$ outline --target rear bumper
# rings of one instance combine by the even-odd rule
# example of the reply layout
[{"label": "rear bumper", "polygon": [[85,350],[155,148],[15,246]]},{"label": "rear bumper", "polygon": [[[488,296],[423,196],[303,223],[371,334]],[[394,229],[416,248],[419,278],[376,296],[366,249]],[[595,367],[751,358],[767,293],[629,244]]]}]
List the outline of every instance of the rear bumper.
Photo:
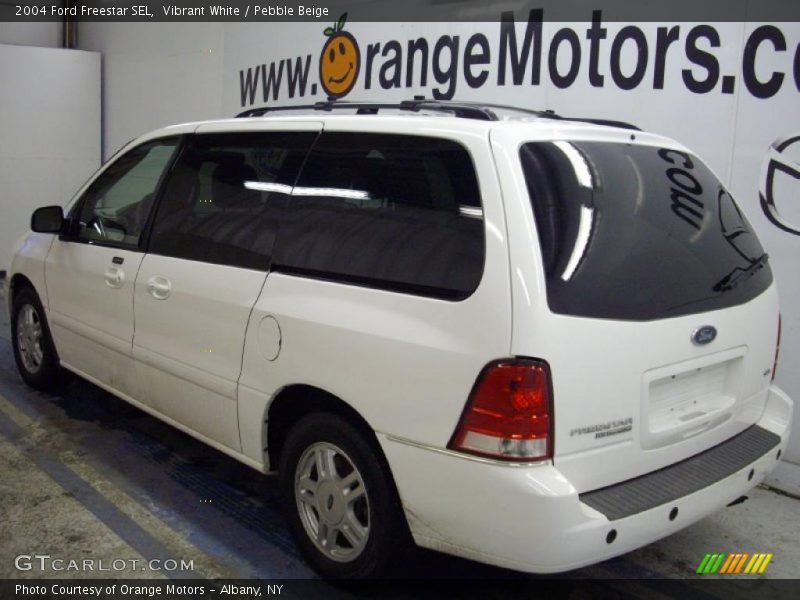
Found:
[{"label": "rear bumper", "polygon": [[[790,431],[792,400],[774,385],[770,390],[763,415],[756,425],[774,434],[780,440],[765,453],[712,484],[660,505],[614,520],[583,502],[575,488],[553,465],[515,466],[475,459],[419,446],[381,434],[379,439],[392,469],[414,539],[420,546],[507,568],[536,573],[560,572],[599,562],[630,551],[669,535],[721,509],[753,488],[776,466],[778,452],[784,453]],[[671,521],[670,514],[676,507],[678,515]],[[615,531],[612,542],[607,541],[611,530]]]}]

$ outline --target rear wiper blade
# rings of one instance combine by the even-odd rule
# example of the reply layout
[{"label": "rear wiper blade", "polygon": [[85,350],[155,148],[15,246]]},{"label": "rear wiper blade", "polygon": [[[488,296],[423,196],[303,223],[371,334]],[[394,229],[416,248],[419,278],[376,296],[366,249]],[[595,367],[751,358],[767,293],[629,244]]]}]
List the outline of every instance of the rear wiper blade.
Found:
[{"label": "rear wiper blade", "polygon": [[736,267],[729,273],[715,284],[712,289],[716,292],[723,292],[728,291],[734,288],[745,278],[753,274],[766,265],[769,259],[769,255],[765,253],[750,262],[749,266],[745,267]]}]

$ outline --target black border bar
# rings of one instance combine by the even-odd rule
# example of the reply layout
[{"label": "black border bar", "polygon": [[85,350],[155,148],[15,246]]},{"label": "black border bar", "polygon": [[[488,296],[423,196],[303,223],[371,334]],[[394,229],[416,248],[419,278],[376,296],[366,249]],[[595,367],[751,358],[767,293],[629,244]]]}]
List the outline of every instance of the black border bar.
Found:
[{"label": "black border bar", "polygon": [[303,21],[333,24],[345,12],[349,22],[499,22],[502,12],[511,11],[519,18],[524,18],[530,10],[543,9],[546,22],[590,22],[594,11],[601,10],[604,22],[800,22],[800,2],[796,0],[517,0],[497,3],[473,0],[308,0],[299,2],[288,0],[142,0],[0,0],[0,22],[62,21],[67,16],[78,22],[102,21],[115,22],[274,22]]}]

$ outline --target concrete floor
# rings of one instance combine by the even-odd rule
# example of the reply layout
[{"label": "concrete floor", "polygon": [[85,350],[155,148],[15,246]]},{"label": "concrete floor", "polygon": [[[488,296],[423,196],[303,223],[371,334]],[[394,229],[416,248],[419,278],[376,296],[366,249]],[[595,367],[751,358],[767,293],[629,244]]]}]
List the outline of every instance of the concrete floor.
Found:
[{"label": "concrete floor", "polygon": [[[163,577],[168,574],[142,569],[144,560],[171,558],[193,562],[193,571],[169,573],[171,578],[306,578],[314,576],[298,555],[278,507],[276,479],[261,475],[83,381],[75,380],[61,396],[49,396],[28,389],[18,376],[12,357],[4,295],[0,288],[0,513],[0,578],[79,577]],[[693,597],[684,588],[699,577],[693,573],[706,552],[771,552],[775,554],[764,575],[751,577],[752,590],[773,595],[788,588],[770,588],[769,579],[798,577],[800,573],[800,501],[761,486],[750,493],[750,501],[726,509],[677,534],[625,556],[567,574],[569,578],[630,579],[684,579],[654,597]],[[421,577],[512,579],[520,595],[535,591],[543,580],[421,550],[414,559],[413,573]],[[56,571],[34,564],[30,570],[20,571],[14,565],[17,555],[47,554],[69,560],[94,559],[95,572]],[[124,569],[101,572],[98,560],[126,560]]]}]

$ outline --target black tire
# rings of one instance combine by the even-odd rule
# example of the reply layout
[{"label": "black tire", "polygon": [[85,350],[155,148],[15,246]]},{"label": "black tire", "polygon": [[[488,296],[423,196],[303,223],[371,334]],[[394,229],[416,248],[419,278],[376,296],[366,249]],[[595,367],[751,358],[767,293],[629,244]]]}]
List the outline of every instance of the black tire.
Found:
[{"label": "black tire", "polygon": [[[63,372],[52,339],[44,310],[36,292],[30,287],[24,287],[16,293],[13,302],[11,314],[11,334],[14,357],[21,377],[28,385],[38,390],[50,393],[58,391],[64,383]],[[32,314],[40,328],[41,334],[39,340],[42,356],[36,367],[27,364],[20,349],[19,332],[18,328],[21,317],[24,320],[26,314]]]},{"label": "black tire", "polygon": [[[364,432],[340,416],[330,413],[313,413],[303,418],[291,429],[283,446],[280,459],[279,476],[283,502],[293,535],[304,557],[314,570],[323,577],[331,579],[364,580],[394,574],[409,546],[410,537],[393,479],[379,446],[370,432]],[[343,460],[349,459],[363,482],[368,506],[368,532],[362,551],[351,559],[334,560],[318,547],[304,524],[295,483],[301,460],[310,448],[319,446],[320,442],[340,449],[346,455]],[[345,546],[350,542],[342,533],[337,539]]]}]

